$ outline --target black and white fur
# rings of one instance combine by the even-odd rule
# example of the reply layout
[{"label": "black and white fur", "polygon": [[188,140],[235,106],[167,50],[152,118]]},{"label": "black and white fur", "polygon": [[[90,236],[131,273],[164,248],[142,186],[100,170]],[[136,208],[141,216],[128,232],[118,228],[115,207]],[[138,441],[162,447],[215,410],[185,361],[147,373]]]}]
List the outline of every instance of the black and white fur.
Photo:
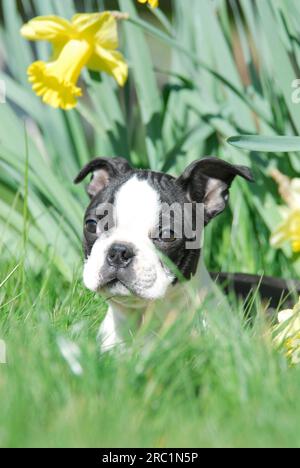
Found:
[{"label": "black and white fur", "polygon": [[[254,181],[251,172],[247,167],[232,165],[218,158],[206,158],[193,162],[178,179],[166,174],[144,170],[134,170],[124,158],[98,158],[84,167],[74,182],[79,183],[91,174],[92,178],[87,188],[91,201],[86,211],[84,225],[84,243],[85,261],[83,278],[85,286],[92,291],[102,293],[109,297],[109,310],[100,330],[100,336],[103,348],[109,348],[123,341],[127,318],[134,311],[141,315],[148,303],[167,297],[178,284],[176,275],[162,259],[161,253],[172,262],[183,277],[191,281],[195,276],[199,263],[201,248],[186,249],[186,237],[169,239],[155,238],[151,235],[158,227],[162,203],[173,204],[200,203],[204,205],[204,224],[206,225],[226,208],[230,186],[237,175],[249,181]],[[106,232],[97,213],[97,208],[106,204],[113,205],[115,214],[114,228]]]}]

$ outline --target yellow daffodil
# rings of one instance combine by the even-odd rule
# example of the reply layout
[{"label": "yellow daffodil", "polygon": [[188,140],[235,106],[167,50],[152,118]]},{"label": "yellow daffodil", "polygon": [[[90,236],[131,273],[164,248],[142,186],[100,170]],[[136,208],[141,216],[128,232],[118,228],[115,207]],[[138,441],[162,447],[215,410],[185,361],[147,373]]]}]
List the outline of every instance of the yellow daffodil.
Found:
[{"label": "yellow daffodil", "polygon": [[281,208],[280,210],[282,217],[284,220],[282,224],[276,229],[271,238],[271,243],[274,247],[278,247],[282,245],[286,242],[290,242],[292,247],[293,252],[298,253],[300,252],[300,210],[291,211],[287,208]]},{"label": "yellow daffodil", "polygon": [[292,364],[300,364],[300,298],[298,303],[293,309],[281,311],[278,315],[278,319],[279,325],[275,327],[275,336],[274,341],[276,345],[280,347],[283,346],[286,352],[288,358]]},{"label": "yellow daffodil", "polygon": [[149,3],[149,5],[153,8],[157,8],[159,5],[159,0],[138,0],[139,3]]},{"label": "yellow daffodil", "polygon": [[291,179],[282,174],[277,170],[274,170],[271,174],[274,179],[278,184],[280,193],[283,199],[286,203],[287,206],[279,207],[279,211],[283,220],[279,227],[276,229],[271,238],[271,244],[276,247],[282,246],[285,242],[290,242],[294,253],[300,253],[300,179],[297,178]]},{"label": "yellow daffodil", "polygon": [[49,41],[52,45],[54,54],[52,62],[37,61],[30,65],[28,69],[29,80],[32,84],[33,88],[37,95],[42,97],[43,101],[53,107],[68,110],[76,106],[78,97],[82,96],[82,89],[76,85],[81,72],[85,66],[92,71],[105,72],[113,76],[120,86],[124,85],[128,76],[128,67],[121,53],[117,51],[118,45],[118,35],[116,17],[110,12],[88,14],[77,14],[69,21],[56,16],[35,17],[21,28],[21,34],[27,39],[32,41],[43,40]]}]

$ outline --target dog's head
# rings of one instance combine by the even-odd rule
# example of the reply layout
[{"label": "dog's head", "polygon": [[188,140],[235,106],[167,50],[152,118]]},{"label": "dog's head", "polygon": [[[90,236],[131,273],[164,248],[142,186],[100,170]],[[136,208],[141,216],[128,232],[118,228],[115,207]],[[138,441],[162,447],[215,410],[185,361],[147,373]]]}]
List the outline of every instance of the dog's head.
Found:
[{"label": "dog's head", "polygon": [[249,181],[253,180],[250,170],[243,166],[233,166],[217,158],[207,158],[193,162],[178,179],[169,175],[150,171],[133,169],[124,158],[98,158],[84,167],[77,177],[75,183],[82,182],[90,173],[92,177],[87,189],[91,202],[86,211],[84,223],[84,246],[86,260],[84,270],[84,282],[87,288],[93,291],[105,291],[111,296],[134,296],[150,300],[162,298],[169,287],[177,281],[175,270],[188,280],[196,273],[200,253],[201,228],[225,209],[229,196],[229,189],[235,177],[240,176]]}]

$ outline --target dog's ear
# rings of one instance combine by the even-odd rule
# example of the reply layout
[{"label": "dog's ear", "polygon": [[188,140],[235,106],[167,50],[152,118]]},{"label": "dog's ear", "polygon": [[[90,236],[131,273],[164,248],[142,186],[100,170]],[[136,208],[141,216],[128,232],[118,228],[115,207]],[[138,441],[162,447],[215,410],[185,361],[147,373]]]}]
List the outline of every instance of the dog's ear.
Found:
[{"label": "dog's ear", "polygon": [[226,207],[229,197],[229,189],[235,177],[240,176],[249,181],[254,183],[254,179],[250,169],[244,166],[240,166],[232,165],[218,158],[211,157],[196,161],[189,166],[177,181],[185,191],[190,201],[204,204],[205,216],[205,224],[208,224],[210,220],[222,212]]},{"label": "dog's ear", "polygon": [[81,182],[90,174],[92,174],[91,180],[87,187],[87,191],[88,195],[92,198],[106,187],[107,187],[111,179],[118,176],[126,173],[132,170],[132,169],[127,160],[118,156],[117,158],[98,158],[92,161],[85,166],[80,172],[74,181],[75,185]]}]

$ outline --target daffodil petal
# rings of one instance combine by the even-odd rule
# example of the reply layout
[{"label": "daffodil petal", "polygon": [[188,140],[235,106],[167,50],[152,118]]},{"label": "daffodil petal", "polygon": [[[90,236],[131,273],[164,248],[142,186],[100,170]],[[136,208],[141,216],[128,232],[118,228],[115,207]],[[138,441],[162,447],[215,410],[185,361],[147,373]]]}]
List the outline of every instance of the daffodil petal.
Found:
[{"label": "daffodil petal", "polygon": [[98,13],[94,13],[90,14],[86,13],[87,14],[78,14],[74,15],[71,22],[76,29],[78,31],[81,33],[94,35],[98,31],[101,26],[101,24],[103,13],[102,14]]},{"label": "daffodil petal", "polygon": [[159,4],[159,0],[149,0],[149,3],[152,8],[157,8]]},{"label": "daffodil petal", "polygon": [[31,20],[27,23],[21,28],[21,35],[27,39],[34,41],[38,40],[57,41],[67,41],[68,39],[76,36],[76,32],[70,23],[70,22],[62,18],[55,16],[41,16],[35,18]]},{"label": "daffodil petal", "polygon": [[139,3],[143,3],[144,4],[148,2],[152,8],[157,8],[159,5],[159,0],[138,0]]},{"label": "daffodil petal", "polygon": [[115,19],[110,12],[106,12],[102,13],[84,14],[79,14],[75,15],[72,19],[72,24],[80,34],[83,34],[92,37],[101,45],[106,48],[111,49],[116,49],[118,46],[118,41],[117,24]]},{"label": "daffodil petal", "polygon": [[116,49],[118,46],[118,35],[117,22],[115,18],[108,12],[107,12],[102,15],[101,27],[96,35],[96,40],[98,45],[106,49]]},{"label": "daffodil petal", "polygon": [[279,324],[274,329],[275,333],[274,340],[275,345],[284,348],[286,356],[289,360],[291,364],[300,364],[300,297],[298,302],[293,309],[283,310],[278,315],[278,320]]},{"label": "daffodil petal", "polygon": [[123,56],[120,52],[112,50],[113,51],[109,51],[99,46],[95,46],[95,52],[88,63],[87,66],[90,70],[104,72],[113,76],[119,85],[123,87],[126,82],[128,77],[128,66]]},{"label": "daffodil petal", "polygon": [[271,238],[271,244],[276,247],[280,246],[282,244],[287,241],[291,243],[293,251],[296,253],[300,253],[300,213],[299,209],[297,210],[289,210],[289,211],[280,226],[276,229]]},{"label": "daffodil petal", "polygon": [[291,309],[286,309],[288,310],[281,311],[278,315],[278,322],[281,323],[285,322],[286,321],[291,319],[294,313],[295,312]]},{"label": "daffodil petal", "polygon": [[294,253],[299,253],[300,251],[300,241],[298,240],[294,241],[292,241],[292,249]]}]

